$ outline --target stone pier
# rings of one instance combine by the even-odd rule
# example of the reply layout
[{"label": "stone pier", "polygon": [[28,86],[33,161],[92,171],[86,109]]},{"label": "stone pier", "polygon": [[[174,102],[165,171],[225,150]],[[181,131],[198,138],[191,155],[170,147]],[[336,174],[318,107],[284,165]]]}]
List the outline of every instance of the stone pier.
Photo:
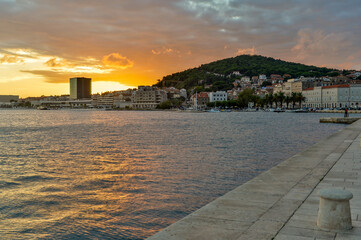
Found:
[{"label": "stone pier", "polygon": [[[158,239],[164,240],[181,239],[211,240],[216,239],[232,239],[239,240],[264,239],[287,240],[291,239],[300,240],[329,239],[361,239],[361,149],[360,145],[361,129],[361,119],[311,147],[301,153],[297,154],[255,178],[231,191],[147,239],[153,240]],[[334,188],[346,189],[354,195],[350,202],[353,229],[347,231],[333,230],[322,230],[316,225],[319,203],[319,189]]]}]

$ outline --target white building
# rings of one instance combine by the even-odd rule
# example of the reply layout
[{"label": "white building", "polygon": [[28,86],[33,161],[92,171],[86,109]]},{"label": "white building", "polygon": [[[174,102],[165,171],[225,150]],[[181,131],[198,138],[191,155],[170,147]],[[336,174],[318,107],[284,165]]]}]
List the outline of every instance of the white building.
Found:
[{"label": "white building", "polygon": [[185,98],[186,100],[187,98],[187,90],[185,89],[180,89],[180,96]]},{"label": "white building", "polygon": [[227,101],[227,92],[223,91],[219,91],[215,92],[211,92],[207,95],[209,95],[209,100],[210,102],[223,101]]},{"label": "white building", "polygon": [[361,84],[343,84],[341,85],[337,85],[325,86],[310,88],[306,89],[301,92],[306,99],[304,105],[305,107],[318,108],[338,108],[347,107],[356,108],[361,107]]},{"label": "white building", "polygon": [[249,76],[245,76],[241,78],[241,82],[248,83],[252,80],[251,79]]}]

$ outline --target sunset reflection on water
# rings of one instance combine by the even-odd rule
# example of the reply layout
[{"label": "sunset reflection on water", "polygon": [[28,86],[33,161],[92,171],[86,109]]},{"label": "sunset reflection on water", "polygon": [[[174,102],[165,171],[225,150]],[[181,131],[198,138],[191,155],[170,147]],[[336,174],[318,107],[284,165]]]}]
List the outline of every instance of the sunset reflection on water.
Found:
[{"label": "sunset reflection on water", "polygon": [[232,113],[200,114],[167,112],[120,112],[59,110],[55,111],[13,110],[0,110],[0,137],[0,192],[0,234],[8,239],[142,239],[176,221],[212,200],[332,133],[342,128],[342,125],[318,124],[319,114]]}]

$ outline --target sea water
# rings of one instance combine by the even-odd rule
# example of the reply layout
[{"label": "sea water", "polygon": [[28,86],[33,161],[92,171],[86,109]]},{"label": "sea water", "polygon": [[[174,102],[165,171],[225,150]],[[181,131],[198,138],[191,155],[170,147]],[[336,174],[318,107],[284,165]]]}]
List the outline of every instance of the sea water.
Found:
[{"label": "sea water", "polygon": [[329,124],[320,124],[318,119],[331,114],[252,112],[200,113],[150,111],[116,111],[60,110],[43,111],[35,110],[0,110],[0,239],[144,239],[275,165],[341,129],[345,125]]}]

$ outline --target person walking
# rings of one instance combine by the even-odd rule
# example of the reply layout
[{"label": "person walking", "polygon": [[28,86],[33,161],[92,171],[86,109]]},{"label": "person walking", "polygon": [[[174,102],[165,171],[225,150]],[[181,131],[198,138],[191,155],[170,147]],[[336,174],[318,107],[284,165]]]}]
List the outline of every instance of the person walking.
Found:
[{"label": "person walking", "polygon": [[348,108],[345,108],[345,110],[344,117],[348,117]]}]

